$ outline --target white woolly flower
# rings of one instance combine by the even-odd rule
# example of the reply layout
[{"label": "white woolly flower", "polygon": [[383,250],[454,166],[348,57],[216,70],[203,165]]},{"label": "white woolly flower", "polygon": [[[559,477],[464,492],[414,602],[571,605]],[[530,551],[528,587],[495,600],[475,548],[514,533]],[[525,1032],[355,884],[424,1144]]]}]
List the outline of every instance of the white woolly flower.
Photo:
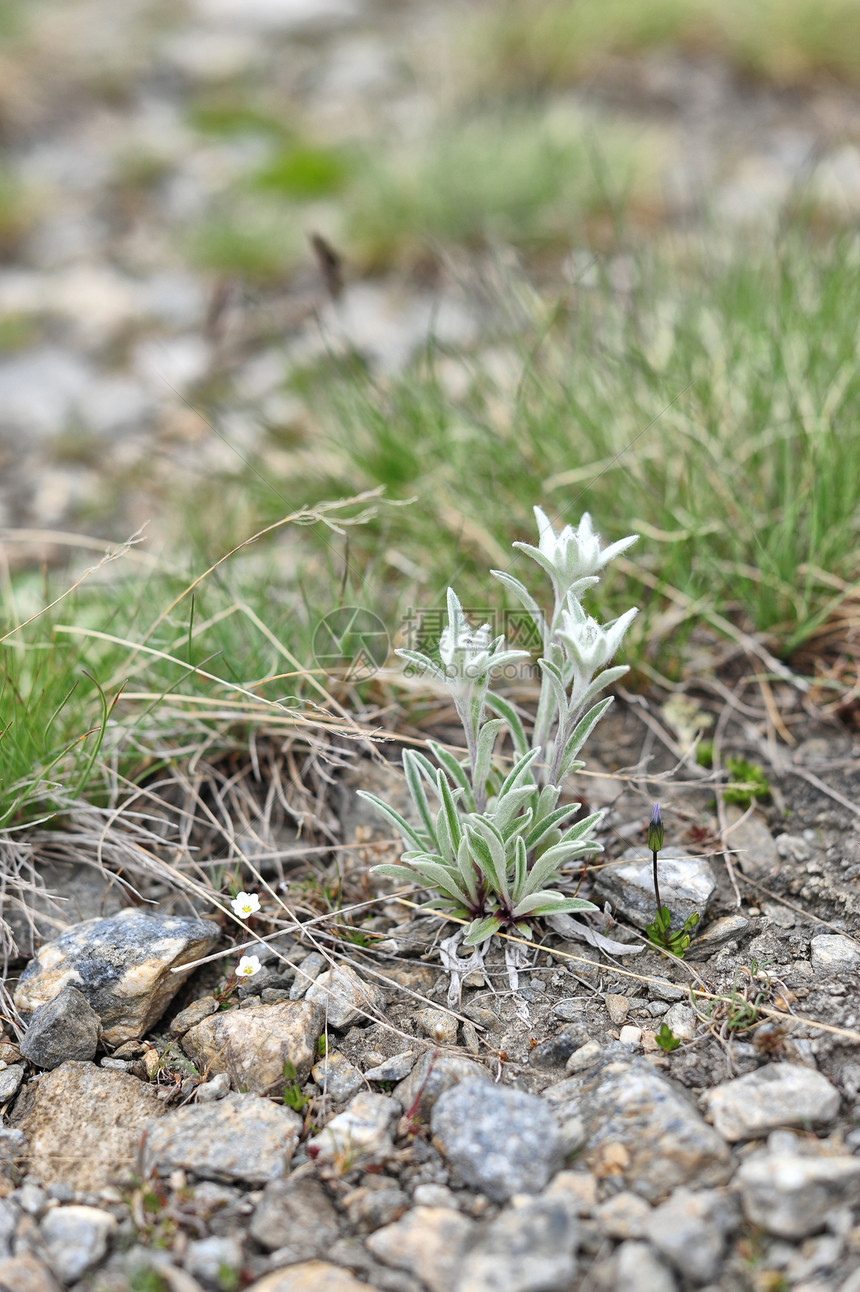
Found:
[{"label": "white woolly flower", "polygon": [[249,956],[242,956],[236,969],[235,973],[237,978],[243,976],[251,977],[257,974],[261,969],[261,963],[259,958],[254,955]]},{"label": "white woolly flower", "polygon": [[638,535],[629,536],[601,549],[600,536],[594,532],[590,513],[584,513],[576,530],[570,525],[565,525],[558,534],[541,507],[536,506],[534,510],[539,532],[539,547],[516,541],[513,546],[523,551],[538,563],[551,578],[560,602],[572,588],[583,580],[596,581],[602,570],[610,561],[637,541]]},{"label": "white woolly flower", "polygon": [[504,649],[504,637],[500,636],[491,641],[489,623],[475,629],[469,625],[456,594],[449,587],[447,598],[449,622],[441,634],[439,647],[440,655],[446,678],[452,683],[462,682],[471,683],[485,680],[490,672],[515,661],[529,657],[529,653],[521,649]]},{"label": "white woolly flower", "polygon": [[241,892],[230,902],[233,911],[239,918],[246,919],[255,914],[260,910],[260,900],[258,894]]},{"label": "white woolly flower", "polygon": [[590,679],[596,672],[604,667],[615,654],[630,624],[638,612],[634,607],[609,624],[601,625],[591,616],[587,616],[577,601],[569,600],[567,608],[562,613],[558,636],[581,674]]}]

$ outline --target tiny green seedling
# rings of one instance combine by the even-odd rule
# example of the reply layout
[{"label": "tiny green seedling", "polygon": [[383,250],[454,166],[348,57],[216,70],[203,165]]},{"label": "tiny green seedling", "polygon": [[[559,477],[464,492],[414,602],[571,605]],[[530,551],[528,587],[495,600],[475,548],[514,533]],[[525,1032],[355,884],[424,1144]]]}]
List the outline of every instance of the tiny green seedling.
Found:
[{"label": "tiny green seedling", "polygon": [[693,932],[699,921],[699,915],[696,911],[687,917],[682,928],[672,931],[671,926],[671,913],[668,907],[663,905],[660,897],[658,873],[658,854],[663,845],[664,833],[659,805],[654,805],[648,831],[648,846],[652,853],[653,877],[656,902],[655,918],[646,928],[646,934],[652,945],[682,958],[690,944]]},{"label": "tiny green seedling", "polygon": [[755,801],[767,798],[770,794],[770,786],[761,766],[741,758],[730,757],[726,759],[725,766],[735,785],[727,788],[723,791],[723,799],[727,803],[748,807]]},{"label": "tiny green seedling", "polygon": [[676,1036],[664,1021],[656,1033],[654,1038],[658,1046],[666,1053],[670,1053],[679,1047],[681,1043],[680,1039]]},{"label": "tiny green seedling", "polygon": [[288,1060],[283,1064],[284,1090],[282,1098],[284,1104],[297,1112],[302,1112],[309,1102],[309,1097],[303,1094],[297,1079],[297,1072],[293,1063]]}]

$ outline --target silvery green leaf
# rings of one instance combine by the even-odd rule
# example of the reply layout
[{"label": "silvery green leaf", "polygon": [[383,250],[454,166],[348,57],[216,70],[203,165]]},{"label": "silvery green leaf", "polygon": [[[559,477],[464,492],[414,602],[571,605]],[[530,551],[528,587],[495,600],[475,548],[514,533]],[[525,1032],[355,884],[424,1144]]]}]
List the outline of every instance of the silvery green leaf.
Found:
[{"label": "silvery green leaf", "polygon": [[576,813],[581,805],[577,803],[571,803],[560,807],[535,822],[524,839],[529,852],[536,847],[546,835],[567,817]]},{"label": "silvery green leaf", "polygon": [[604,670],[596,676],[580,699],[580,703],[583,707],[590,703],[592,699],[604,689],[625,675],[630,671],[628,665],[619,665]]},{"label": "silvery green leaf", "polygon": [[506,794],[499,794],[495,810],[492,815],[493,824],[503,837],[513,819],[536,795],[535,786],[528,785],[509,790]]},{"label": "silvery green leaf", "polygon": [[469,836],[472,853],[492,890],[505,901],[509,901],[506,860],[503,842],[489,826],[489,822],[481,818],[475,818],[473,825],[466,826]]},{"label": "silvery green leaf", "polygon": [[527,877],[527,853],[525,843],[522,837],[516,839],[514,861],[514,875],[512,883],[512,892],[513,900],[517,901],[523,890]]},{"label": "silvery green leaf", "polygon": [[522,582],[505,571],[491,569],[490,574],[498,580],[513,593],[527,611],[538,630],[542,643],[546,634],[546,626],[544,616],[540,607]]},{"label": "silvery green leaf", "polygon": [[543,676],[547,681],[551,691],[560,723],[564,721],[568,703],[565,685],[560,670],[548,660],[542,658],[538,660],[538,666]]},{"label": "silvery green leaf", "polygon": [[432,885],[417,871],[406,865],[385,863],[371,867],[370,873],[390,877],[405,882],[410,882],[424,888]]},{"label": "silvery green leaf", "polygon": [[477,904],[478,886],[480,876],[471,853],[469,836],[464,832],[461,839],[457,854],[457,868],[464,887],[468,893],[469,899],[473,904]]},{"label": "silvery green leaf", "polygon": [[381,814],[394,824],[396,828],[408,842],[420,850],[425,846],[425,842],[416,831],[399,813],[370,792],[358,790],[357,795],[366,800]]},{"label": "silvery green leaf", "polygon": [[501,716],[507,722],[517,758],[528,752],[528,742],[522,722],[514,706],[507,700],[491,692],[486,698],[486,706]]},{"label": "silvery green leaf", "polygon": [[416,808],[431,838],[435,839],[434,822],[429,807],[421,778],[420,766],[413,751],[404,750],[402,758],[408,788]]},{"label": "silvery green leaf", "polygon": [[522,836],[528,830],[533,818],[533,808],[528,804],[524,809],[512,818],[503,831],[503,840],[508,848],[515,837]]},{"label": "silvery green leaf", "polygon": [[444,804],[442,804],[437,812],[435,824],[435,833],[440,853],[447,864],[455,864],[455,850],[450,834],[448,819]]},{"label": "silvery green leaf", "polygon": [[[561,846],[587,837],[600,822],[605,814],[604,810],[598,810],[576,822],[563,832],[559,841]],[[596,851],[602,851],[602,845],[594,842],[593,846]]]},{"label": "silvery green leaf", "polygon": [[454,755],[435,740],[428,740],[427,744],[440,766],[444,768],[454,782],[467,792],[467,796],[471,793],[471,789],[466,772]]},{"label": "silvery green leaf", "polygon": [[474,782],[474,791],[479,791],[486,783],[489,775],[492,762],[492,757],[498,735],[505,724],[504,719],[496,718],[485,722],[480,729],[477,742]]},{"label": "silvery green leaf", "polygon": [[577,724],[576,728],[569,738],[566,743],[559,770],[559,780],[564,777],[580,749],[604,713],[613,702],[614,697],[609,696],[591,708]]},{"label": "silvery green leaf", "polygon": [[414,665],[422,671],[435,679],[444,683],[448,680],[443,670],[423,653],[403,648],[395,650],[396,655]]},{"label": "silvery green leaf", "polygon": [[420,873],[426,876],[425,885],[431,885],[462,905],[467,906],[469,901],[469,896],[458,882],[458,878],[454,876],[448,868],[442,865],[426,862],[421,865]]},{"label": "silvery green leaf", "polygon": [[[442,807],[445,813],[452,852],[456,853],[459,846],[461,835],[460,819],[456,807],[455,796],[452,792],[443,770],[440,769],[437,775],[437,786]],[[461,797],[461,791],[457,790],[456,796]]]},{"label": "silvery green leaf", "polygon": [[584,899],[574,898],[565,898],[560,894],[547,889],[529,894],[516,904],[513,912],[514,916],[519,917],[527,915],[542,916],[577,910],[599,910],[594,904]]},{"label": "silvery green leaf", "polygon": [[500,929],[502,924],[502,916],[498,913],[482,919],[473,920],[467,929],[463,941],[463,946],[474,946],[488,939]]},{"label": "silvery green leaf", "polygon": [[539,747],[530,750],[517,760],[500,788],[498,797],[500,801],[510,790],[518,786],[532,764],[541,752]]}]

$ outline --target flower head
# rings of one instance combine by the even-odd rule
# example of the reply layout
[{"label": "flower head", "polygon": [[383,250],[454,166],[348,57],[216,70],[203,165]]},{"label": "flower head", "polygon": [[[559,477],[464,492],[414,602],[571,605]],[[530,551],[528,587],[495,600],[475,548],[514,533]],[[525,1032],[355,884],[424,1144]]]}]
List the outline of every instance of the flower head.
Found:
[{"label": "flower head", "polygon": [[602,626],[592,617],[587,615],[575,598],[568,598],[568,603],[561,616],[561,625],[558,634],[575,666],[584,677],[590,678],[614,656],[628,627],[637,613],[636,607],[631,609],[614,621]]},{"label": "flower head", "polygon": [[258,973],[261,969],[261,963],[259,958],[254,955],[249,956],[242,956],[236,969],[235,974],[237,978],[244,976],[251,977]]},{"label": "flower head", "polygon": [[239,892],[230,904],[235,914],[242,919],[246,919],[258,912],[260,909],[260,900],[258,895],[254,893]]},{"label": "flower head", "polygon": [[578,592],[597,581],[601,571],[610,561],[637,541],[637,535],[628,536],[601,550],[600,536],[594,532],[590,513],[584,513],[576,530],[568,524],[557,533],[549,519],[539,506],[534,508],[539,532],[539,547],[516,541],[513,546],[523,551],[538,563],[551,576],[558,603],[562,601],[570,590],[576,587]]},{"label": "flower head", "polygon": [[503,635],[490,641],[490,624],[485,624],[475,630],[471,627],[453,590],[449,588],[447,601],[449,622],[441,634],[439,650],[446,677],[451,684],[463,683],[467,684],[486,682],[491,671],[512,662],[530,657],[528,651],[516,649],[505,649]]},{"label": "flower head", "polygon": [[648,831],[648,847],[651,852],[658,852],[663,848],[664,833],[659,804],[655,804],[652,810]]}]

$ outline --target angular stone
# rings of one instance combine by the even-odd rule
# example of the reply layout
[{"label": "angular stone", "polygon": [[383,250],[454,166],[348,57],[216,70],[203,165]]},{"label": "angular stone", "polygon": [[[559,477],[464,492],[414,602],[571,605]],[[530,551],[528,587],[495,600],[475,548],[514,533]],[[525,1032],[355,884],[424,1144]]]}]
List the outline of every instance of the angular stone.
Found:
[{"label": "angular stone", "polygon": [[634,1289],[638,1292],[676,1292],[677,1284],[671,1272],[658,1258],[646,1242],[632,1241],[622,1242],[615,1255],[615,1281],[614,1286],[619,1292],[623,1289]]},{"label": "angular stone", "polygon": [[605,997],[605,1003],[611,1022],[616,1025],[623,1023],[628,1012],[629,1006],[629,998],[618,994],[608,993]]},{"label": "angular stone", "polygon": [[[656,907],[651,858],[643,858],[639,850],[631,849],[624,853],[617,863],[604,867],[598,872],[595,887],[601,902],[609,900],[619,913],[643,931],[653,919]],[[716,890],[716,876],[706,858],[678,856],[658,860],[661,900],[671,911],[673,929],[682,927],[686,919],[696,912],[702,919]]]},{"label": "angular stone", "polygon": [[440,1045],[449,1046],[456,1046],[459,1024],[458,1019],[445,1010],[429,1007],[417,1011],[415,1019],[424,1034],[434,1040]]},{"label": "angular stone", "polygon": [[860,966],[860,947],[855,940],[845,935],[839,934],[833,935],[815,935],[811,940],[811,962],[814,969],[823,973],[836,974],[856,971]]},{"label": "angular stone", "polygon": [[726,810],[728,825],[728,838],[731,849],[736,850],[735,860],[742,873],[752,880],[762,882],[772,877],[780,870],[780,855],[776,843],[764,818],[756,811],[746,817],[746,810],[737,805],[729,805]]},{"label": "angular stone", "polygon": [[195,1001],[174,1017],[169,1026],[169,1031],[172,1037],[179,1037],[207,1018],[219,1012],[220,1008],[218,1001],[213,996],[206,996]]},{"label": "angular stone", "polygon": [[741,935],[749,926],[750,920],[741,914],[723,916],[713,921],[695,938],[695,950],[697,957],[704,958],[712,954],[720,947]]},{"label": "angular stone", "polygon": [[54,1069],[66,1060],[90,1061],[94,1058],[98,1047],[100,1028],[100,1019],[83,994],[71,985],[67,985],[52,999],[41,1005],[34,1012],[20,1046],[22,1055],[36,1066],[48,1069]]},{"label": "angular stone", "polygon": [[345,1102],[365,1086],[365,1080],[360,1070],[348,1061],[344,1055],[337,1051],[331,1051],[311,1069],[311,1075],[315,1083],[336,1103]]},{"label": "angular stone", "polygon": [[46,1245],[47,1259],[54,1273],[61,1282],[72,1284],[81,1278],[85,1272],[103,1259],[107,1251],[108,1240],[117,1227],[117,1221],[113,1215],[96,1207],[74,1205],[58,1207],[47,1211],[40,1222],[41,1235]]},{"label": "angular stone", "polygon": [[64,1182],[79,1190],[94,1192],[109,1185],[126,1181],[134,1171],[142,1132],[152,1118],[162,1116],[166,1108],[154,1089],[129,1074],[102,1069],[85,1062],[67,1062],[26,1086],[15,1106],[11,1121],[30,1141],[25,1157],[26,1169],[45,1184]]},{"label": "angular stone", "polygon": [[746,1075],[716,1086],[705,1094],[709,1115],[720,1134],[731,1142],[762,1137],[779,1127],[808,1127],[824,1125],[834,1120],[839,1111],[840,1097],[838,1090],[818,1071],[799,1064],[772,1063]]},{"label": "angular stone", "polygon": [[548,1069],[564,1066],[570,1057],[582,1044],[587,1034],[583,1023],[572,1023],[561,1028],[555,1035],[540,1043],[529,1052],[529,1061],[531,1065],[543,1069]]},{"label": "angular stone", "polygon": [[14,997],[17,1008],[26,1016],[55,997],[69,983],[84,995],[101,1019],[104,1039],[112,1045],[139,1038],[159,1019],[191,970],[171,972],[207,954],[215,945],[221,933],[215,922],[194,917],[155,915],[128,908],[109,918],[89,920],[70,928],[54,941],[43,945],[24,972]]},{"label": "angular stone", "polygon": [[6,1103],[16,1095],[22,1083],[24,1074],[24,1067],[20,1064],[14,1064],[0,1071],[0,1104]]},{"label": "angular stone", "polygon": [[796,1240],[822,1230],[831,1216],[842,1208],[856,1206],[860,1198],[860,1160],[850,1156],[804,1156],[791,1152],[772,1152],[765,1150],[753,1154],[741,1164],[736,1177],[746,1218],[775,1236]]},{"label": "angular stone", "polygon": [[0,1261],[0,1292],[61,1292],[60,1287],[48,1269],[33,1255],[23,1250],[19,1255]]},{"label": "angular stone", "polygon": [[678,1002],[671,1006],[663,1017],[663,1022],[668,1026],[675,1036],[681,1040],[691,1040],[695,1037],[698,1021],[695,1011],[691,1006]]},{"label": "angular stone", "polygon": [[603,1057],[604,1051],[599,1042],[592,1039],[587,1041],[570,1055],[565,1066],[567,1072],[574,1074],[584,1071],[598,1063]]},{"label": "angular stone", "polygon": [[400,1104],[387,1095],[364,1092],[355,1096],[345,1110],[331,1119],[321,1133],[309,1141],[307,1147],[308,1156],[319,1162],[330,1162],[336,1159],[354,1161],[359,1158],[364,1162],[368,1159],[378,1162],[386,1159],[393,1151],[392,1129],[401,1112]]},{"label": "angular stone", "polygon": [[349,965],[341,965],[317,977],[305,994],[305,999],[318,1005],[323,1009],[329,1026],[340,1031],[369,1016],[373,1018],[384,1002],[383,993],[363,981]]},{"label": "angular stone", "polygon": [[548,1088],[543,1097],[561,1112],[582,1116],[587,1134],[584,1161],[598,1178],[613,1177],[651,1203],[659,1202],[680,1185],[691,1184],[706,1186],[726,1183],[731,1169],[730,1153],[723,1139],[702,1118],[685,1089],[659,1074],[644,1058],[616,1059],[598,1069]]},{"label": "angular stone", "polygon": [[405,1079],[411,1071],[415,1063],[415,1054],[410,1050],[391,1057],[375,1067],[366,1070],[364,1074],[365,1079],[372,1082],[398,1082]]},{"label": "angular stone", "polygon": [[325,968],[326,960],[319,952],[310,952],[300,961],[296,968],[294,980],[290,988],[290,998],[295,1001],[303,998],[312,984]]},{"label": "angular stone", "polygon": [[277,1176],[285,1174],[301,1133],[302,1119],[292,1109],[269,1102],[255,1094],[233,1094],[215,1103],[183,1106],[148,1126],[144,1148],[144,1168],[166,1176],[176,1169],[186,1170],[204,1179],[227,1182],[238,1181],[261,1186]]},{"label": "angular stone", "polygon": [[433,1141],[462,1181],[498,1202],[508,1201],[515,1193],[539,1193],[563,1163],[565,1148],[557,1122],[542,1100],[527,1093],[479,1080],[467,1080],[444,1092],[433,1109],[431,1119]]},{"label": "angular stone", "polygon": [[323,1185],[314,1175],[301,1174],[301,1170],[290,1177],[276,1179],[269,1182],[255,1211],[250,1226],[251,1236],[267,1250],[278,1250],[281,1263],[299,1262],[324,1256],[340,1236],[338,1214]]},{"label": "angular stone", "polygon": [[652,1210],[648,1203],[637,1194],[627,1191],[623,1191],[610,1197],[596,1208],[595,1215],[601,1230],[612,1238],[620,1240],[645,1238],[646,1224]]},{"label": "angular stone", "polygon": [[182,1048],[202,1072],[212,1075],[226,1073],[234,1089],[262,1095],[282,1095],[285,1083],[284,1065],[291,1064],[299,1081],[305,1080],[316,1057],[318,1040],[324,1025],[322,1010],[305,1001],[287,1002],[271,1005],[257,1004],[212,1015],[190,1029],[182,1038]]},{"label": "angular stone", "polygon": [[458,1292],[543,1292],[549,1289],[569,1287],[576,1273],[577,1222],[573,1212],[562,1199],[543,1196],[520,1200],[504,1209],[481,1236],[475,1246],[464,1258],[462,1272],[456,1285]]},{"label": "angular stone", "polygon": [[358,1280],[349,1271],[325,1261],[311,1260],[269,1273],[246,1288],[244,1292],[367,1292],[368,1284]]},{"label": "angular stone", "polygon": [[418,1059],[409,1076],[395,1087],[393,1094],[403,1107],[405,1113],[423,1123],[428,1123],[433,1107],[440,1096],[458,1083],[470,1079],[490,1080],[485,1068],[471,1060],[450,1055],[426,1052]]},{"label": "angular stone", "polygon": [[475,1223],[448,1207],[416,1206],[397,1222],[378,1230],[365,1239],[365,1246],[379,1260],[392,1267],[413,1274],[433,1292],[449,1292],[458,1285],[457,1280],[465,1252],[474,1240],[476,1229]]},{"label": "angular stone", "polygon": [[651,1213],[646,1223],[646,1235],[652,1244],[683,1278],[697,1284],[706,1284],[716,1280],[725,1251],[727,1235],[736,1227],[740,1219],[736,1199],[716,1190],[693,1192],[686,1189],[680,1189]]}]

